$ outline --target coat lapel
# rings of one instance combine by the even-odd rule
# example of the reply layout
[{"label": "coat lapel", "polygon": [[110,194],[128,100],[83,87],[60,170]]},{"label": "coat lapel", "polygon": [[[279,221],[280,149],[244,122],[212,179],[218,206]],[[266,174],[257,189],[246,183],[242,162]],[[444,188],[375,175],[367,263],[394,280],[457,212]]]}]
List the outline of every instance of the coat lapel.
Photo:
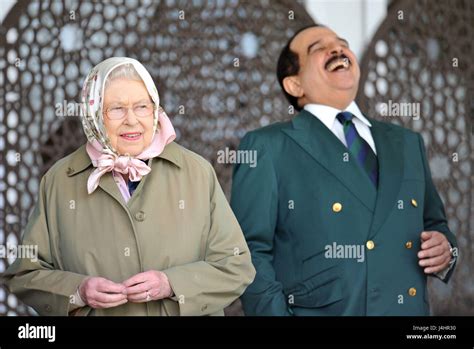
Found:
[{"label": "coat lapel", "polygon": [[[128,202],[126,204],[128,207],[132,207],[132,203],[134,202],[139,195],[142,190],[144,190],[143,188],[146,184],[146,182],[149,176],[148,175],[144,175],[140,181],[140,182],[135,191]],[[153,169],[153,158],[149,158],[147,164],[148,166]],[[122,198],[121,194],[120,195]]]},{"label": "coat lapel", "polygon": [[379,180],[377,198],[374,216],[370,233],[370,237],[374,236],[381,227],[388,216],[396,205],[398,199],[397,197],[403,177],[403,156],[404,152],[403,135],[400,130],[387,124],[371,120],[372,126],[372,133],[376,147],[379,166]]},{"label": "coat lapel", "polygon": [[126,208],[126,203],[122,196],[118,187],[114,180],[113,176],[111,172],[107,172],[107,173],[103,175],[100,179],[99,183],[99,187],[112,197],[122,205],[122,207]]},{"label": "coat lapel", "polygon": [[373,212],[375,204],[377,192],[364,170],[354,161],[344,161],[344,157],[349,151],[340,140],[318,119],[314,115],[304,110],[293,119],[292,124],[293,128],[284,129],[283,131],[311,156],[316,161],[331,173],[371,211]]},{"label": "coat lapel", "polygon": [[[92,166],[90,158],[86,150],[86,145],[84,144],[77,150],[72,154],[68,165],[67,174],[69,176],[73,176],[88,169],[91,165]],[[111,172],[108,172],[101,177],[99,183],[99,187],[111,196],[117,201],[124,207],[126,207],[126,204],[114,180]]]}]

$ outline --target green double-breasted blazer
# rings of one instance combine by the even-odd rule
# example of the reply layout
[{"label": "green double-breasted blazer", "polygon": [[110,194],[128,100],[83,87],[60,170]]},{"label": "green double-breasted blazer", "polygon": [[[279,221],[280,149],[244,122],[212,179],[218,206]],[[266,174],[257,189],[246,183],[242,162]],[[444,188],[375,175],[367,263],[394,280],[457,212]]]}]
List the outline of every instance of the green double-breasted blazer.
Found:
[{"label": "green double-breasted blazer", "polygon": [[[249,245],[257,275],[242,297],[245,314],[253,315],[429,315],[426,275],[418,264],[417,253],[420,249],[420,235],[423,230],[436,230],[444,233],[452,245],[456,247],[456,240],[448,227],[442,202],[433,184],[421,135],[391,124],[371,120],[371,131],[375,142],[379,164],[379,182],[377,190],[356,162],[347,161],[348,150],[330,130],[313,115],[303,110],[292,121],[274,124],[248,133],[242,140],[239,150],[257,151],[257,164],[236,164],[234,171],[231,204]],[[354,251],[363,251],[364,259],[354,255]],[[344,253],[335,252],[342,245]],[[445,280],[449,279],[452,269]]]}]

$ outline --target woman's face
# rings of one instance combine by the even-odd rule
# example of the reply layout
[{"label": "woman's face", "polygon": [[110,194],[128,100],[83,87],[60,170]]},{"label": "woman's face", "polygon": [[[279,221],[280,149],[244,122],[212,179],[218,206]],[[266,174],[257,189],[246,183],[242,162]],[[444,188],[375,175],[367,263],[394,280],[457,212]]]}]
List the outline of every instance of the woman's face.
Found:
[{"label": "woman's face", "polygon": [[[139,154],[151,144],[153,133],[153,127],[154,119],[152,110],[148,116],[148,112],[153,105],[153,103],[143,82],[126,79],[117,79],[112,81],[105,89],[103,107],[104,113],[104,124],[111,144],[119,154],[124,155],[136,156]],[[126,114],[121,118],[117,118],[121,114]]]}]

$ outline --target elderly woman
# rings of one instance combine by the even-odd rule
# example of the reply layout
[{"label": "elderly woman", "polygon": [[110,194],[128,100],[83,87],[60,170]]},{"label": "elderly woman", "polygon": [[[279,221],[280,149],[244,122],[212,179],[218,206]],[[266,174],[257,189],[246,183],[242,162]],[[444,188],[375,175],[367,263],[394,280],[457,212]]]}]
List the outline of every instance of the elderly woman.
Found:
[{"label": "elderly woman", "polygon": [[89,141],[70,155],[57,162],[41,180],[38,202],[24,233],[22,245],[38,245],[38,259],[17,259],[4,274],[9,290],[42,315],[222,315],[224,308],[241,295],[254,278],[255,273],[243,234],[227,202],[211,165],[198,155],[174,143],[175,133],[170,121],[160,106],[158,92],[150,75],[140,63],[133,59],[113,57],[102,62],[91,71],[84,84],[82,95],[84,110],[83,127]]}]

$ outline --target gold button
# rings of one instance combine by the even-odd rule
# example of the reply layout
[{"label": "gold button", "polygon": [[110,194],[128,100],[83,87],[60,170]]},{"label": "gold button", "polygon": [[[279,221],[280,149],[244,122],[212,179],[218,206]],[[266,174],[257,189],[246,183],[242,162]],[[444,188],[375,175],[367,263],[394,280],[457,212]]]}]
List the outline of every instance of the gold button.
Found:
[{"label": "gold button", "polygon": [[416,288],[413,287],[408,290],[408,294],[413,297],[415,296],[417,291]]},{"label": "gold button", "polygon": [[375,245],[375,243],[371,240],[370,240],[366,242],[366,247],[370,250],[374,249]]},{"label": "gold button", "polygon": [[411,249],[413,245],[412,241],[408,241],[405,243],[405,247],[408,249]]},{"label": "gold button", "polygon": [[414,207],[418,207],[417,201],[415,199],[411,199],[411,203]]},{"label": "gold button", "polygon": [[332,209],[333,211],[337,213],[341,211],[342,209],[342,204],[338,202],[337,202],[333,204]]}]

